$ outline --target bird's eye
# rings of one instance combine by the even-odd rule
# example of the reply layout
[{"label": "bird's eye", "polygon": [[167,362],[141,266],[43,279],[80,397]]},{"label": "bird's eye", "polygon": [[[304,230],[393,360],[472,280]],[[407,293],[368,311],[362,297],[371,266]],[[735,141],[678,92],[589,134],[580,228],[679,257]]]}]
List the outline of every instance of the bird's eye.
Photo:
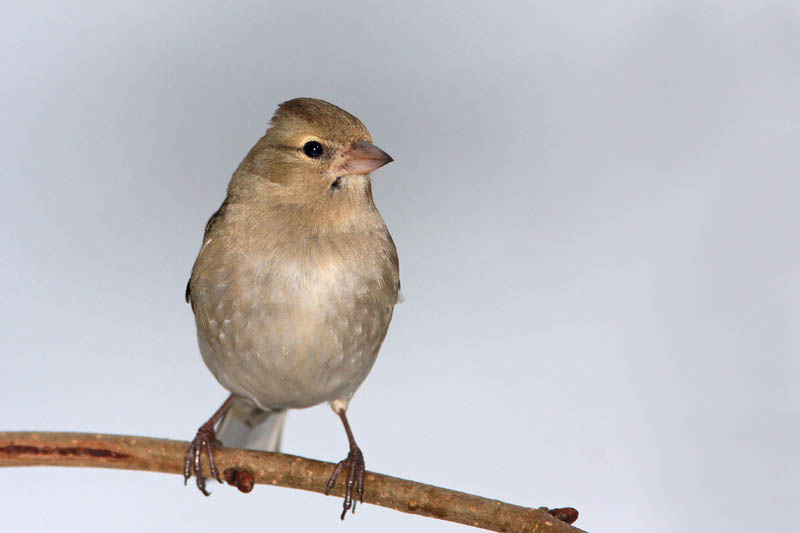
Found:
[{"label": "bird's eye", "polygon": [[322,144],[316,141],[309,141],[303,146],[303,150],[305,154],[309,157],[314,158],[318,158],[324,153],[324,149]]}]

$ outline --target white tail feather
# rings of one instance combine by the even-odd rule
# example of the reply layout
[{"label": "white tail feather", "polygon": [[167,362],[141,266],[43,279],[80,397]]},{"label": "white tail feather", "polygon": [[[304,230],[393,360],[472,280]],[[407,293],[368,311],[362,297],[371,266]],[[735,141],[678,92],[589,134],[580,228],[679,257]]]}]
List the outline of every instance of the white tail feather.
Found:
[{"label": "white tail feather", "polygon": [[236,397],[232,405],[221,420],[215,434],[225,447],[239,448],[278,452],[280,448],[282,433],[287,411],[264,411],[245,398]]}]

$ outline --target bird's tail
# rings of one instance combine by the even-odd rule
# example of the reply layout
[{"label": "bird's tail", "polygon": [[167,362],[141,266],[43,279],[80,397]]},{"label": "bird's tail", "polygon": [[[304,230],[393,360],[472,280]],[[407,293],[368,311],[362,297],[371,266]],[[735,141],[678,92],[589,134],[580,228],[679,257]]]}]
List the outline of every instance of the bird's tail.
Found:
[{"label": "bird's tail", "polygon": [[228,447],[277,452],[280,448],[282,433],[287,411],[264,411],[247,399],[236,397],[229,409],[222,418],[216,431],[217,438],[222,442],[223,446]]}]

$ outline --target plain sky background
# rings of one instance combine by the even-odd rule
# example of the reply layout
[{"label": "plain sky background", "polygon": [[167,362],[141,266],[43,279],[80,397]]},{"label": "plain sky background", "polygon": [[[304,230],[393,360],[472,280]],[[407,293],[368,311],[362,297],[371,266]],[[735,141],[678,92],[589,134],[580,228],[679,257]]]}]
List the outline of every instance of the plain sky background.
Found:
[{"label": "plain sky background", "polygon": [[[800,521],[800,429],[799,238],[800,110],[800,5],[796,2],[451,2],[356,3],[344,2],[136,2],[6,2],[0,10],[0,154],[3,206],[0,212],[0,399],[0,430],[69,430],[189,439],[227,395],[201,362],[184,288],[208,217],[221,203],[230,174],[262,133],[277,103],[299,95],[324,98],[359,116],[396,161],[373,175],[375,198],[399,249],[405,303],[399,306],[377,364],[348,411],[369,469],[529,506],[575,506],[582,514],[576,525],[591,532],[753,531],[762,519],[789,530]],[[213,482],[209,499],[174,475],[92,469],[29,468],[0,470],[2,531],[225,531],[235,524],[244,531],[467,531],[461,526],[368,506],[339,523],[340,499],[260,485],[248,496]],[[337,462],[347,451],[346,435],[328,406],[290,413],[284,439],[285,452]]]}]

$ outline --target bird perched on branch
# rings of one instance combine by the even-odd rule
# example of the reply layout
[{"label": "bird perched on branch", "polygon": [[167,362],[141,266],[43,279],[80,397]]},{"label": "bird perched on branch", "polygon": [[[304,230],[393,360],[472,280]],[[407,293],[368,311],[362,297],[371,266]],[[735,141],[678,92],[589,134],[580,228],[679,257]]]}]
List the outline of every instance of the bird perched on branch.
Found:
[{"label": "bird perched on branch", "polygon": [[329,492],[341,471],[347,470],[342,518],[363,496],[364,460],[345,415],[349,401],[370,371],[387,332],[400,289],[397,250],[373,200],[369,173],[392,161],[392,157],[374,145],[368,129],[353,115],[325,101],[300,97],[280,104],[265,135],[255,144],[232,176],[224,202],[208,221],[203,242],[185,292],[195,316],[199,347],[204,361],[221,385],[232,393],[215,414],[200,427],[186,454],[185,481],[194,473],[198,488],[207,495],[201,461],[206,451],[211,475],[221,481],[214,457],[217,439],[225,446],[278,451],[286,411],[328,402],[343,423],[350,445],[348,456],[338,464],[328,484]]}]

